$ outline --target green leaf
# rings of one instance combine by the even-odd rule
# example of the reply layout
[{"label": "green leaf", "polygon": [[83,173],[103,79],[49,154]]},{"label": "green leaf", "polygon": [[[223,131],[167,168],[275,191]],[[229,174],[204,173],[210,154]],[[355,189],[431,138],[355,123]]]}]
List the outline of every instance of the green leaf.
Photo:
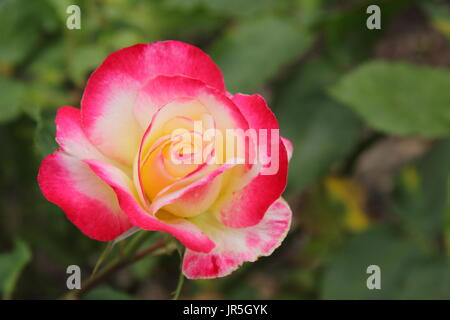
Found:
[{"label": "green leaf", "polygon": [[404,287],[397,297],[400,299],[416,300],[420,299],[435,300],[450,299],[450,267],[441,256],[435,258],[427,259],[410,266],[407,275]]},{"label": "green leaf", "polygon": [[84,299],[89,300],[133,300],[133,297],[129,295],[128,294],[112,288],[106,285],[105,285],[94,289],[85,295]]},{"label": "green leaf", "polygon": [[288,19],[266,17],[258,19],[248,20],[228,31],[223,38],[216,42],[212,47],[211,54],[214,60],[220,67],[224,75],[227,87],[232,92],[251,93],[262,86],[283,69],[284,66],[296,58],[300,57],[310,47],[313,37],[300,26]]},{"label": "green leaf", "polygon": [[361,129],[358,119],[344,108],[331,101],[323,100],[318,100],[314,102],[312,100],[310,105],[316,107],[309,123],[304,123],[305,127],[304,133],[295,140],[295,157],[291,163],[290,167],[291,175],[297,188],[303,188],[308,186],[327,174],[333,164],[338,162],[346,157],[354,148],[358,140]]},{"label": "green leaf", "polygon": [[305,24],[310,25],[312,25],[320,20],[321,16],[322,18],[324,14],[325,1],[323,0],[297,0],[297,4],[299,8],[299,12],[301,16],[302,20],[304,20]]},{"label": "green leaf", "polygon": [[[350,5],[335,6],[333,11],[328,1],[322,1],[327,4],[324,9],[325,13],[319,22],[318,26],[323,34],[323,49],[327,54],[329,59],[333,59],[351,66],[358,62],[372,58],[375,47],[381,38],[385,35],[389,25],[396,22],[399,15],[409,7],[413,6],[416,2],[409,0],[383,1],[378,1],[377,5],[380,7],[381,12],[382,28],[371,30],[366,27],[366,21],[369,16],[366,12],[367,7],[373,3],[369,0],[355,1]],[[298,0],[302,2],[306,0]]]},{"label": "green leaf", "polygon": [[24,85],[21,83],[9,78],[4,77],[0,75],[0,94],[1,98],[0,103],[0,124],[8,122],[13,120],[19,116],[22,112],[22,107],[24,91]]},{"label": "green leaf", "polygon": [[[335,256],[330,258],[330,263],[326,269],[322,283],[321,298],[326,299],[394,299],[400,296],[403,291],[402,285],[408,270],[421,254],[415,246],[409,241],[403,238],[391,227],[387,225],[379,225],[351,239]],[[368,290],[366,283],[367,279],[370,275],[366,273],[367,267],[371,265],[378,265],[381,270],[381,290]]]},{"label": "green leaf", "polygon": [[331,93],[337,100],[345,104],[361,116],[367,124],[378,130],[391,134],[400,135],[419,135],[430,138],[450,135],[450,90],[450,71],[436,69],[404,63],[395,63],[380,61],[374,61],[362,65],[346,75],[332,88]]},{"label": "green leaf", "polygon": [[417,186],[413,188],[406,183],[408,179],[404,174],[395,193],[393,212],[397,214],[402,220],[403,224],[416,236],[420,237],[419,240],[424,240],[432,244],[436,241],[436,236],[442,233],[443,229],[445,212],[448,199],[448,180],[450,177],[450,140],[440,142],[436,145],[423,157],[417,161],[415,166],[411,170],[416,170],[411,173],[417,175]]},{"label": "green leaf", "polygon": [[0,289],[2,293],[4,299],[10,299],[12,295],[18,279],[24,267],[30,262],[31,258],[31,252],[29,248],[26,243],[20,240],[16,240],[13,252],[0,254]]},{"label": "green leaf", "polygon": [[[46,47],[28,68],[28,74],[30,78],[30,82],[27,86],[27,92],[23,109],[28,115],[35,119],[39,118],[39,112],[44,109],[49,109],[53,110],[63,105],[75,105],[79,103],[79,99],[73,90],[69,89],[68,85],[67,72],[69,70],[65,61],[65,52],[62,43],[56,43]],[[67,70],[63,72],[60,70]]]},{"label": "green leaf", "polygon": [[0,50],[0,65],[10,66],[18,63],[28,56],[37,45],[41,37],[40,32],[45,31],[53,31],[59,26],[56,24],[55,17],[45,1],[9,0],[5,0],[0,3],[0,21],[2,21],[2,32],[0,32],[0,46],[3,50]]},{"label": "green leaf", "polygon": [[443,34],[448,38],[450,38],[450,9],[447,3],[441,2],[434,2],[430,1],[421,3],[422,7],[423,7],[425,12],[429,17],[431,26]]},{"label": "green leaf", "polygon": [[45,111],[40,114],[38,120],[35,133],[35,143],[37,150],[41,156],[46,156],[50,154],[55,151],[58,147],[55,139],[56,131],[55,118],[56,114],[52,111]]},{"label": "green leaf", "polygon": [[70,69],[70,73],[71,77],[76,84],[80,85],[84,84],[88,77],[89,72],[95,70],[102,62],[107,56],[107,52],[102,48],[97,45],[87,45],[85,46],[80,46],[79,48],[75,49],[72,55],[73,59],[71,63]]},{"label": "green leaf", "polygon": [[295,147],[289,170],[289,180],[290,187],[302,189],[310,185],[329,172],[331,167],[346,157],[354,148],[359,138],[361,130],[360,121],[352,112],[324,95],[324,89],[332,83],[339,73],[339,69],[329,63],[324,59],[316,59],[301,67],[276,100],[274,104],[275,112],[278,116],[282,135],[290,139]]},{"label": "green leaf", "polygon": [[[71,0],[47,0],[48,4],[53,10],[57,18],[59,19],[59,23],[65,23],[68,16],[67,12],[66,11],[69,6],[73,4],[76,4]],[[78,1],[77,6],[78,5],[82,8],[84,3],[82,1]]]},{"label": "green leaf", "polygon": [[165,3],[172,8],[183,9],[187,9],[191,10],[200,7],[202,7],[217,13],[222,14],[226,14],[238,16],[248,16],[253,15],[259,12],[272,6],[275,2],[275,0],[248,0],[244,1],[240,0],[193,0],[189,1],[181,0],[165,0]]},{"label": "green leaf", "polygon": [[32,78],[34,86],[37,83],[43,84],[47,87],[57,86],[64,82],[65,72],[61,72],[61,70],[66,70],[66,65],[64,59],[64,48],[62,42],[57,42],[57,43],[47,46],[40,54],[32,63],[29,67],[28,70]]}]

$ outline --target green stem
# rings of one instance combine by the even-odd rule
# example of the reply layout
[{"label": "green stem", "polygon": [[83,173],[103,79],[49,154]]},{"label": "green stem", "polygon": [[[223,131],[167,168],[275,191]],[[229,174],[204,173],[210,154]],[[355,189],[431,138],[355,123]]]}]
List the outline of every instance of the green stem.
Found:
[{"label": "green stem", "polygon": [[182,271],[183,253],[183,249],[179,250],[180,256],[180,271],[177,286],[175,292],[174,290],[174,295],[172,300],[178,300],[181,293],[182,287],[183,289],[184,281],[185,278]]},{"label": "green stem", "polygon": [[95,275],[102,264],[108,256],[113,246],[113,242],[111,240],[107,245],[105,249],[104,249],[96,263],[96,264],[91,274],[91,277],[95,276]]},{"label": "green stem", "polygon": [[181,270],[180,269],[180,274],[178,279],[178,283],[172,300],[178,300],[182,289],[183,287],[185,277],[184,276]]},{"label": "green stem", "polygon": [[121,269],[142,259],[151,255],[152,256],[169,253],[173,251],[176,247],[168,247],[164,239],[160,239],[160,240],[145,248],[128,258],[120,259],[113,262],[107,266],[96,275],[90,278],[82,284],[81,289],[72,291],[66,294],[62,299],[70,300],[77,299],[84,294],[101,283],[105,280],[112,274]]}]

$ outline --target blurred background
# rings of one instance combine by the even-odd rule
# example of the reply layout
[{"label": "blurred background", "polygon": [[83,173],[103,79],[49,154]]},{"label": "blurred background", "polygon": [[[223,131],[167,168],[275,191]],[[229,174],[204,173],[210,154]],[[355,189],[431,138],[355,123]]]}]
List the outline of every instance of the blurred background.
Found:
[{"label": "blurred background", "polygon": [[[293,210],[293,225],[285,241],[273,255],[245,265],[228,277],[214,280],[186,281],[180,298],[190,299],[450,299],[450,1],[274,0],[180,0],[124,1],[0,0],[0,7],[0,189],[0,296],[7,299],[54,299],[66,294],[66,266],[74,264],[81,266],[83,280],[88,277],[106,244],[88,239],[69,222],[59,208],[45,200],[38,187],[36,177],[41,160],[56,148],[54,119],[56,109],[63,105],[79,106],[84,86],[91,72],[113,51],[138,43],[175,39],[194,44],[207,52],[221,68],[230,92],[258,93],[264,96],[280,121],[281,133],[293,141],[294,151],[285,196]],[[80,298],[86,299],[169,299],[178,282],[180,256],[174,251],[146,258],[117,271]],[[81,7],[81,30],[66,29],[66,7],[75,3]],[[381,7],[381,30],[368,30],[366,9],[372,3]],[[382,290],[368,290],[366,267],[373,264],[380,266]]]}]

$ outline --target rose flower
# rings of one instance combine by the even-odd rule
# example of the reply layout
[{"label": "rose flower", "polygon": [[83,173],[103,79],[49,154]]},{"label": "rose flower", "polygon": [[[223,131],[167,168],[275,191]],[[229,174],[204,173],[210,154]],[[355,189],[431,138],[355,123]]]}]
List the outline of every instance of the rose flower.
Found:
[{"label": "rose flower", "polygon": [[212,278],[228,275],[246,261],[254,261],[260,256],[269,256],[285,237],[290,225],[291,211],[288,205],[281,197],[287,182],[288,159],[293,150],[290,142],[278,135],[278,122],[262,97],[258,95],[232,94],[226,91],[221,71],[205,53],[196,47],[177,41],[167,41],[150,44],[140,44],[120,50],[110,55],[89,78],[81,102],[81,109],[65,106],[59,108],[56,119],[56,140],[61,148],[43,160],[38,177],[40,187],[45,197],[63,210],[70,221],[89,237],[103,241],[111,241],[133,228],[169,232],[186,247],[182,269],[187,278]]}]

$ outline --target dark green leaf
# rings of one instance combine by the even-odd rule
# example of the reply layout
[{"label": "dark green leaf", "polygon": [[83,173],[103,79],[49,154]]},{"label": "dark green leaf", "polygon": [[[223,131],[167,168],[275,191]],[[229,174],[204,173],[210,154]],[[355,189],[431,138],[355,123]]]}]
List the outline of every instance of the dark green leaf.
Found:
[{"label": "dark green leaf", "polygon": [[433,149],[417,162],[416,169],[418,180],[418,186],[412,190],[409,190],[408,186],[399,185],[394,202],[394,211],[402,220],[405,226],[418,236],[423,237],[431,242],[435,241],[435,236],[443,231],[444,218],[448,197],[447,186],[450,175],[450,141],[448,140],[436,145]]},{"label": "dark green leaf", "polygon": [[252,15],[270,7],[275,3],[275,0],[249,0],[245,1],[237,0],[193,0],[189,1],[179,0],[165,0],[167,5],[173,8],[194,9],[194,8],[203,7],[214,12],[221,14],[228,14],[238,16],[247,16]]},{"label": "dark green leaf", "polygon": [[277,74],[286,64],[299,57],[309,48],[312,42],[312,36],[299,26],[291,21],[292,20],[270,17],[253,20],[248,20],[228,31],[212,48],[211,55],[221,68],[225,77],[227,88],[232,92],[252,93]]},{"label": "dark green leaf", "polygon": [[54,31],[57,26],[53,13],[45,1],[9,0],[5,0],[0,3],[0,20],[2,23],[2,30],[0,34],[0,65],[12,65],[20,62],[30,54],[32,50],[36,47],[41,36],[39,32],[46,31]]},{"label": "dark green leaf", "polygon": [[5,299],[10,299],[16,285],[18,279],[24,267],[28,264],[31,259],[31,252],[29,248],[26,243],[20,240],[16,240],[13,252],[0,254],[0,289]]},{"label": "dark green leaf", "polygon": [[[353,238],[338,252],[336,256],[330,258],[330,263],[325,272],[322,284],[322,291],[321,298],[326,299],[393,299],[399,297],[403,289],[402,285],[406,274],[412,264],[417,259],[420,254],[417,248],[412,245],[408,240],[401,237],[397,232],[387,225],[379,225]],[[381,271],[381,289],[368,290],[366,280],[370,275],[366,273],[369,265],[376,265],[380,267]]]},{"label": "dark green leaf", "polygon": [[324,95],[324,89],[333,82],[339,72],[337,68],[321,59],[317,59],[302,67],[285,89],[281,91],[280,96],[275,103],[275,111],[279,116],[281,134],[292,140],[294,147],[294,153],[290,164],[289,177],[290,186],[301,189],[315,182],[329,171],[332,165],[337,163],[347,156],[358,141],[361,127],[360,122],[353,113]]},{"label": "dark green leaf", "polygon": [[97,45],[89,45],[85,46],[82,46],[73,51],[73,59],[70,66],[70,73],[73,81],[79,85],[81,85],[85,83],[88,77],[89,73],[96,69],[104,60],[108,54],[105,50]]},{"label": "dark green leaf", "polygon": [[45,156],[55,151],[58,146],[55,140],[56,131],[55,118],[55,113],[51,111],[46,111],[41,114],[38,120],[35,135],[35,143],[38,151],[40,155]]},{"label": "dark green leaf", "polygon": [[94,289],[85,296],[84,299],[89,300],[131,300],[134,298],[133,297],[124,292],[114,289],[108,286],[105,285]]},{"label": "dark green leaf", "polygon": [[24,91],[24,85],[19,82],[9,78],[3,77],[0,74],[0,124],[13,120],[17,117],[22,113],[22,108]]},{"label": "dark green leaf", "polygon": [[450,299],[450,267],[443,258],[436,257],[438,258],[427,259],[419,262],[409,267],[407,271],[407,275],[404,286],[398,297],[400,299],[404,299],[415,300],[419,299],[436,300],[443,299],[447,300]]}]

